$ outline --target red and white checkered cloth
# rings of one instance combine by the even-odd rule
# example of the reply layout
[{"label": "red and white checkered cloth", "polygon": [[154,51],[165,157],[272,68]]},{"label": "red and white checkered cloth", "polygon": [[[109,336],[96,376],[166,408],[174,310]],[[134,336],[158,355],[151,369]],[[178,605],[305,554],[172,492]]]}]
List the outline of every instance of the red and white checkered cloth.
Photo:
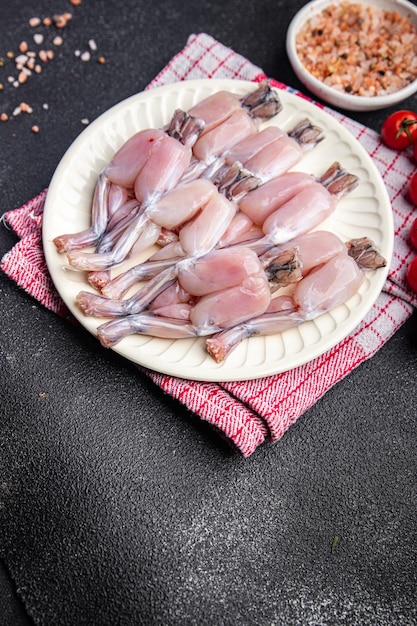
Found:
[{"label": "red and white checkered cloth", "polygon": [[[415,165],[411,157],[406,154],[390,150],[382,144],[377,133],[345,116],[325,108],[332,115],[365,147],[378,168],[389,192],[394,216],[395,244],[391,268],[383,291],[367,316],[354,332],[326,353],[312,361],[291,371],[257,380],[223,383],[209,383],[184,380],[146,370],[151,379],[166,392],[179,400],[202,419],[208,421],[246,456],[250,456],[263,441],[277,442],[288,428],[331,387],[377,351],[411,315],[417,303],[417,295],[408,290],[405,279],[405,268],[414,254],[408,243],[408,232],[415,215],[406,196],[406,190]],[[56,291],[49,276],[43,255],[41,235],[43,206],[46,194],[46,190],[20,208],[7,212],[4,217],[21,239],[2,259],[1,268],[18,284],[47,307],[61,315],[68,315],[67,310]],[[182,80],[204,78],[227,78],[259,81],[266,78],[261,69],[205,33],[190,36],[185,48],[179,52],[147,88]],[[273,81],[274,86],[292,91],[280,82]]]}]

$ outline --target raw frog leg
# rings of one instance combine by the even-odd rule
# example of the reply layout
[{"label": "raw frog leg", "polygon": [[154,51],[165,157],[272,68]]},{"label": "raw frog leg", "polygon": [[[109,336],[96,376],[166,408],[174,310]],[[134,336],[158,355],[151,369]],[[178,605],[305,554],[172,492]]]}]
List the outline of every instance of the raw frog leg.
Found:
[{"label": "raw frog leg", "polygon": [[[316,252],[316,267],[311,269],[305,278],[298,279],[293,294],[271,298],[267,273],[263,271],[264,263],[246,248],[239,249],[215,250],[201,259],[185,259],[177,265],[177,278],[150,303],[150,312],[133,313],[102,324],[98,330],[99,340],[106,346],[113,346],[127,335],[134,333],[174,339],[195,336],[209,336],[206,342],[208,351],[217,362],[222,362],[241,341],[252,336],[274,334],[296,326],[329,310],[348,300],[359,288],[363,280],[364,272],[349,252],[358,240],[353,240],[352,246],[346,243],[341,250],[334,247],[334,254],[325,262],[322,250]],[[368,269],[382,266],[381,261],[372,243],[367,240],[366,247],[375,260],[374,264],[365,263]],[[279,259],[271,259],[275,266]],[[305,257],[309,256],[306,243]],[[219,266],[224,269],[219,277]],[[324,233],[320,233],[323,243],[325,237]],[[328,242],[328,255],[332,246]],[[181,303],[183,312],[178,313]]]},{"label": "raw frog leg", "polygon": [[[386,261],[378,251],[372,241],[365,237],[351,240],[345,244],[335,235],[326,231],[316,231],[299,237],[292,243],[296,244],[305,276],[296,285],[292,295],[274,297],[265,313],[255,318],[213,335],[206,340],[207,350],[217,363],[224,361],[240,342],[248,338],[260,335],[264,336],[279,333],[296,326],[307,320],[312,319],[344,303],[357,292],[364,278],[364,270],[374,270],[386,265]],[[266,257],[274,256],[275,251],[271,250]]]},{"label": "raw frog leg", "polygon": [[58,252],[61,253],[74,249],[84,248],[96,244],[104,232],[106,228],[109,218],[109,213],[108,200],[111,184],[105,175],[101,174],[98,179],[95,189],[92,202],[91,221],[91,226],[85,230],[72,234],[64,234],[54,238],[54,243]]},{"label": "raw frog leg", "polygon": [[[226,172],[220,188],[216,188],[212,182],[206,179],[196,179],[181,185],[165,195],[148,209],[147,216],[161,228],[178,230],[178,238],[151,257],[146,262],[136,265],[107,283],[102,290],[103,295],[114,298],[123,296],[129,288],[139,281],[149,279],[161,269],[175,263],[183,257],[191,257],[202,256],[217,246],[219,240],[229,226],[236,212],[236,206],[234,202],[257,184],[257,180],[247,175],[238,167],[233,166]],[[230,202],[225,196],[231,198]]]},{"label": "raw frog leg", "polygon": [[253,154],[250,158],[241,161],[244,167],[260,178],[263,183],[284,173],[301,161],[304,153],[316,147],[325,137],[324,131],[320,128],[314,125],[308,120],[302,120],[293,130],[278,137]]},{"label": "raw frog leg", "polygon": [[266,81],[258,85],[254,91],[242,98],[228,92],[223,91],[213,94],[191,108],[188,112],[205,121],[205,128],[193,149],[194,157],[184,180],[188,180],[202,175],[204,171],[219,159],[238,142],[257,133],[260,123],[269,120],[278,114],[282,108],[277,92],[271,89]]},{"label": "raw frog leg", "polygon": [[237,224],[232,223],[230,231],[226,235],[221,245],[231,245],[235,236],[239,245],[241,236],[250,231],[253,225],[261,225],[270,213],[292,197],[305,186],[314,180],[313,176],[300,172],[291,172],[287,171],[299,162],[306,151],[315,147],[324,137],[324,131],[305,120],[295,127],[288,135],[275,127],[268,127],[258,133],[237,144],[225,157],[226,165],[220,168],[217,162],[218,171],[209,173],[216,185],[223,175],[224,168],[230,167],[229,159],[242,164],[242,168],[253,175],[258,181],[258,185],[252,189],[259,193],[246,193],[239,206],[240,211],[246,215],[246,232],[243,228],[243,218],[236,215],[235,220]]},{"label": "raw frog leg", "polygon": [[301,160],[305,152],[314,149],[325,137],[325,132],[307,119],[301,121],[288,133],[275,126],[269,126],[256,133],[250,134],[235,144],[221,156],[216,158],[202,175],[216,181],[219,171],[221,176],[223,167],[227,167],[237,163],[250,172],[259,179],[260,183],[264,183],[286,172]]},{"label": "raw frog leg", "polygon": [[193,296],[189,293],[176,281],[152,301],[149,306],[149,310],[160,317],[179,319],[189,321],[190,314],[192,306],[194,306],[198,299],[197,297]]},{"label": "raw frog leg", "polygon": [[196,331],[193,325],[187,321],[170,318],[165,318],[149,313],[140,313],[142,314],[131,315],[113,320],[99,327],[97,333],[98,339],[104,347],[111,347],[117,344],[125,337],[129,335],[136,334],[148,335],[156,337],[171,339],[182,339],[196,336]]},{"label": "raw frog leg", "polygon": [[364,273],[353,258],[345,252],[332,257],[325,263],[311,270],[309,274],[298,283],[293,295],[294,301],[298,312],[304,320],[310,320],[344,303],[357,292],[363,281]]},{"label": "raw frog leg", "polygon": [[[115,154],[109,164],[104,171],[109,180],[129,189],[133,188],[138,175],[146,165],[150,159],[155,160],[155,153],[159,159],[162,151],[177,141],[183,148],[178,148],[178,154],[184,153],[191,159],[191,150],[204,128],[204,121],[181,110],[176,110],[169,123],[164,129],[146,129],[137,132],[123,144]],[[149,188],[147,193],[152,193],[153,188]]]},{"label": "raw frog leg", "polygon": [[339,164],[335,162],[319,181],[314,181],[300,191],[268,216],[263,223],[262,228],[264,235],[260,240],[247,244],[261,254],[272,246],[287,243],[295,237],[309,231],[318,226],[333,213],[340,198],[354,189],[359,182],[357,177],[345,171]]},{"label": "raw frog leg", "polygon": [[[70,251],[67,256],[70,267],[85,270],[106,270],[121,263],[129,254],[140,236],[147,222],[145,211],[153,202],[176,185],[188,167],[191,159],[191,149],[204,126],[202,122],[181,111],[176,111],[166,130],[150,129],[138,132],[120,148],[100,177],[128,190],[133,189],[135,197],[142,211],[132,217],[121,235],[113,238],[114,243],[110,249],[91,253],[80,251]],[[107,228],[104,234],[111,237],[111,232]],[[157,240],[159,234],[154,231]],[[116,226],[120,229],[120,224]]]},{"label": "raw frog leg", "polygon": [[[196,302],[190,307],[187,326],[176,323],[175,327],[181,335],[185,327],[189,337],[190,323],[195,336],[207,335],[247,318],[261,313],[268,307],[271,297],[268,281],[256,254],[244,248],[235,250],[216,250],[196,260],[186,259],[177,265],[177,278],[179,287],[186,293],[195,298]],[[126,311],[130,314],[104,324],[99,327],[99,337],[104,345],[114,345],[115,337],[119,340],[131,332],[151,334],[149,327],[144,330],[144,314],[138,312],[136,307],[129,305]],[[156,316],[152,318],[152,324],[158,324],[161,332],[166,325],[169,329],[165,332],[172,332],[172,325],[168,323],[166,318]],[[163,301],[165,290],[157,298],[159,302]],[[172,285],[168,285],[168,289],[172,289]],[[111,340],[108,336],[111,331]]]},{"label": "raw frog leg", "polygon": [[266,121],[272,118],[282,110],[282,105],[276,91],[272,90],[266,81],[262,81],[253,91],[242,97],[227,91],[220,91],[213,94],[191,107],[188,112],[192,116],[204,120],[205,126],[202,135],[206,134],[216,127],[222,124],[238,110],[242,108],[246,111],[248,115],[254,119],[261,121]]},{"label": "raw frog leg", "polygon": [[239,210],[251,220],[254,225],[262,226],[266,218],[300,192],[304,188],[312,183],[316,180],[314,176],[300,171],[290,171],[282,174],[259,186],[255,189],[249,192],[239,203]]},{"label": "raw frog leg", "polygon": [[300,324],[304,321],[295,308],[292,298],[285,296],[281,296],[272,299],[269,307],[264,313],[254,318],[215,334],[206,339],[206,347],[208,352],[217,363],[223,362],[238,345],[244,340],[254,336],[277,334]]}]

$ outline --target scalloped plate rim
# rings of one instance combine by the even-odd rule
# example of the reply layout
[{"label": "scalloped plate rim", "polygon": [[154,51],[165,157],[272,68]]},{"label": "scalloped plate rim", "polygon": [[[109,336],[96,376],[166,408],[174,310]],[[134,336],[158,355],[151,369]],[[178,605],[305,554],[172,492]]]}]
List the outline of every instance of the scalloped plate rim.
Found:
[{"label": "scalloped plate rim", "polygon": [[[350,311],[347,320],[337,326],[336,332],[330,332],[330,338],[322,340],[288,359],[268,360],[261,363],[232,365],[239,361],[240,356],[235,356],[241,348],[240,345],[224,363],[218,365],[207,355],[202,354],[203,362],[197,365],[180,358],[178,362],[167,362],[163,357],[165,350],[157,357],[147,354],[146,347],[128,346],[125,339],[112,349],[132,362],[159,373],[192,380],[214,382],[228,382],[259,378],[288,371],[309,362],[335,346],[352,332],[369,312],[381,291],[387,276],[393,248],[393,221],[389,197],[382,178],[368,153],[346,128],[322,108],[292,92],[278,89],[282,102],[298,114],[305,110],[329,130],[333,130],[346,141],[351,150],[351,155],[359,159],[359,163],[367,172],[371,182],[375,184],[379,206],[378,215],[384,223],[380,230],[384,240],[384,253],[388,262],[387,267],[377,272],[368,280],[370,287],[361,298],[361,305]],[[96,336],[96,326],[104,321],[85,317],[73,303],[73,286],[69,287],[62,256],[57,254],[52,238],[65,232],[65,218],[61,226],[62,203],[57,217],[54,207],[72,167],[74,157],[99,134],[106,137],[106,125],[112,120],[115,124],[135,108],[153,99],[168,98],[174,111],[175,101],[186,90],[193,94],[227,89],[242,93],[256,86],[254,82],[234,79],[195,79],[156,87],[134,95],[114,105],[92,122],[72,143],[62,158],[52,178],[46,197],[43,222],[43,244],[47,266],[56,289],[75,318],[92,334]],[[333,327],[335,311],[320,316],[321,324],[326,323],[324,316],[328,316],[329,324]],[[185,342],[190,340],[156,340],[160,342],[167,342],[167,349],[178,342]],[[257,345],[250,339],[241,354],[250,352],[250,346]],[[271,344],[273,338],[264,337],[265,347]],[[98,175],[97,163],[100,159],[97,153],[94,176]],[[146,119],[135,130],[147,127]],[[280,123],[281,112],[272,123]],[[79,288],[89,287],[86,281]],[[303,162],[295,169],[302,169]],[[283,336],[287,336],[290,331],[286,331]],[[201,344],[205,339],[197,339]],[[313,321],[305,324],[317,324]]]}]

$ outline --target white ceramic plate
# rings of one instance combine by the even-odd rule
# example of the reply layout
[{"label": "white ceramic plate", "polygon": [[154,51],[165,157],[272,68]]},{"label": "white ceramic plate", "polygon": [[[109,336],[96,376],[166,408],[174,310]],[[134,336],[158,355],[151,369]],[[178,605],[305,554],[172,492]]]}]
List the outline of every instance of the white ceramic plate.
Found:
[{"label": "white ceramic plate", "polygon": [[[50,184],[45,207],[43,227],[43,241],[47,264],[56,288],[71,311],[84,327],[94,334],[98,325],[106,321],[84,316],[73,303],[79,290],[90,289],[84,273],[65,269],[65,257],[56,251],[52,238],[64,233],[79,231],[89,226],[91,201],[98,174],[116,151],[135,131],[149,127],[160,127],[168,121],[176,108],[186,108],[216,91],[225,89],[242,95],[254,89],[254,84],[244,81],[207,79],[177,83],[140,93],[116,105],[93,122],[73,143],[61,161]],[[368,273],[360,291],[345,304],[298,327],[274,336],[250,338],[239,345],[221,365],[208,356],[203,338],[170,340],[134,335],[123,339],[114,349],[129,360],[156,371],[184,378],[209,381],[230,381],[257,378],[285,371],[306,363],[337,344],[357,326],[375,302],[383,286],[388,268]],[[294,168],[318,175],[337,159],[345,169],[360,177],[360,183],[354,191],[340,201],[334,214],[322,227],[334,232],[345,240],[363,235],[370,236],[389,263],[393,245],[393,226],[390,202],[383,182],[370,157],[352,135],[327,113],[304,99],[284,91],[278,91],[284,108],[272,122],[289,131],[305,116],[326,130],[327,137]]]}]

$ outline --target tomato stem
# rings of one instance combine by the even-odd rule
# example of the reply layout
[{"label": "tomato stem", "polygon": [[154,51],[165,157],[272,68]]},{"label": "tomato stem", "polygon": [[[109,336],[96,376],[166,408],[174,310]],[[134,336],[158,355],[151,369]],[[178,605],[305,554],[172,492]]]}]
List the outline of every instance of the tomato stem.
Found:
[{"label": "tomato stem", "polygon": [[412,135],[410,131],[410,126],[417,124],[417,120],[413,120],[406,118],[404,118],[401,123],[396,135],[396,139],[398,139],[402,133],[402,132],[406,132],[407,135],[411,142],[412,136]]}]

